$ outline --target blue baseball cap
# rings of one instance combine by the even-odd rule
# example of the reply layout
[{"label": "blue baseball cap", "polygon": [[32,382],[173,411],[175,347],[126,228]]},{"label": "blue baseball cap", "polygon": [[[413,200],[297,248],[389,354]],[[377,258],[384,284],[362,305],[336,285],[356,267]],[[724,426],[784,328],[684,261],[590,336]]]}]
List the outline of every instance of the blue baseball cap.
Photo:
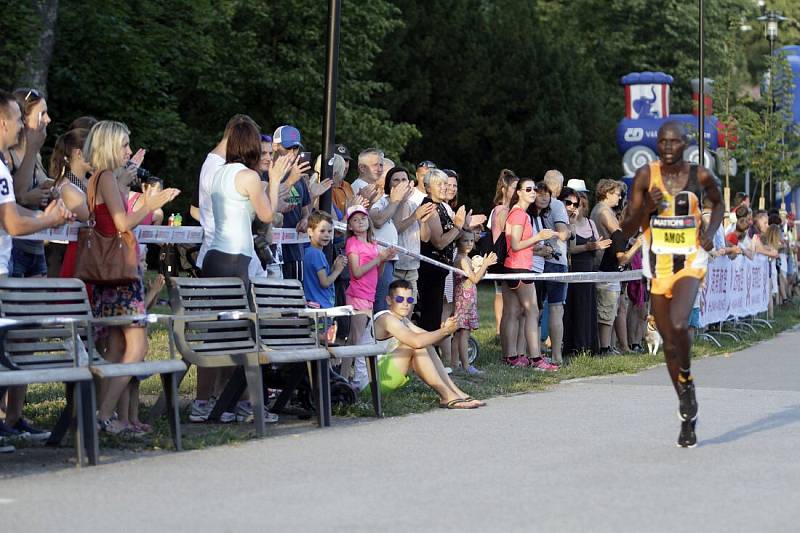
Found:
[{"label": "blue baseball cap", "polygon": [[298,129],[289,125],[285,125],[277,128],[273,135],[273,142],[280,144],[287,149],[298,147],[302,147],[301,135]]}]

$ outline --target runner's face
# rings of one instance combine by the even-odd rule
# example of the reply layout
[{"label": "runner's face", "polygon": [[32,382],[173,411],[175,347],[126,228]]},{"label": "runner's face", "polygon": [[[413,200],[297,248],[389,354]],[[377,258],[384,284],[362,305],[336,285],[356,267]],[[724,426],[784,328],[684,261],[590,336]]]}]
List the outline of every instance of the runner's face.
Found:
[{"label": "runner's face", "polygon": [[668,127],[661,130],[658,137],[657,146],[660,158],[667,164],[673,164],[680,161],[686,148],[686,144],[682,137],[680,132],[675,128]]},{"label": "runner's face", "polygon": [[333,235],[333,226],[328,222],[323,220],[315,227],[309,229],[309,238],[313,243],[322,247],[327,246],[332,241]]}]

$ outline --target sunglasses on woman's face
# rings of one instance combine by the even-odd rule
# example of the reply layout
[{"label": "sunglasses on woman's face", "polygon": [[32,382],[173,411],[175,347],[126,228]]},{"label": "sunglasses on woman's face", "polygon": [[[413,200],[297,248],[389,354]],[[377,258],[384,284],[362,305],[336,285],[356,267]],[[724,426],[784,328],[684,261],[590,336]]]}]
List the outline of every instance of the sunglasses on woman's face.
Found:
[{"label": "sunglasses on woman's face", "polygon": [[535,191],[535,187],[531,186],[529,186],[521,189],[519,190],[526,192],[526,193],[530,193]]},{"label": "sunglasses on woman's face", "polygon": [[398,295],[394,296],[394,301],[399,304],[402,304],[404,301],[410,304],[414,304],[415,302],[415,298],[411,296],[407,297],[399,296],[401,295]]},{"label": "sunglasses on woman's face", "polygon": [[579,207],[580,205],[580,203],[576,201],[566,200],[563,201],[564,205],[568,207],[571,206]]}]

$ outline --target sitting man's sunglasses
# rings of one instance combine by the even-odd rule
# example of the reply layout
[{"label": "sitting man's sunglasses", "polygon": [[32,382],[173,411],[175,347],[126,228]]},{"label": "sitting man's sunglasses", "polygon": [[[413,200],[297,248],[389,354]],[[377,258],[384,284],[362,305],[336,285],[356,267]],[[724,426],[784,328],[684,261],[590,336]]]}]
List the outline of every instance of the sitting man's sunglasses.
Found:
[{"label": "sitting man's sunglasses", "polygon": [[415,298],[411,296],[407,297],[396,295],[394,298],[395,302],[399,304],[403,303],[405,301],[409,303],[410,304],[414,304],[415,302]]}]

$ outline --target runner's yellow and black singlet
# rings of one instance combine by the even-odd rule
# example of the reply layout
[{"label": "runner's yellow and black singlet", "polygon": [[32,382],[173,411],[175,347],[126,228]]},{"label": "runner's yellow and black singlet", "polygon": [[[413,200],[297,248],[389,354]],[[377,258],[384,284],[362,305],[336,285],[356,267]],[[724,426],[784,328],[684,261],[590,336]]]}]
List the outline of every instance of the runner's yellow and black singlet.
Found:
[{"label": "runner's yellow and black singlet", "polygon": [[649,163],[650,181],[648,191],[658,188],[663,192],[663,202],[657,213],[652,215],[644,228],[643,237],[643,271],[645,276],[651,279],[651,293],[672,297],[672,287],[677,280],[684,277],[704,278],[708,263],[708,254],[702,247],[700,236],[702,221],[702,191],[698,179],[698,166],[690,165],[689,178],[685,187],[675,195],[671,195],[664,184],[659,161]]}]

